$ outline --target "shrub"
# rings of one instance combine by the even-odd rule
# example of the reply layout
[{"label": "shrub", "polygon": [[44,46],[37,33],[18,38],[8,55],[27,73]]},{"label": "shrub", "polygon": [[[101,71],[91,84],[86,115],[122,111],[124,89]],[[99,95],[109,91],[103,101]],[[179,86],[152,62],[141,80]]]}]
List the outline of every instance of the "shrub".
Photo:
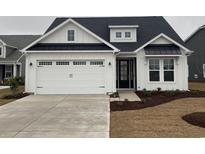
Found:
[{"label": "shrub", "polygon": [[118,92],[115,92],[109,95],[111,98],[118,98],[119,96]]},{"label": "shrub", "polygon": [[152,92],[151,91],[147,91],[144,87],[143,92],[143,96],[147,97],[151,97],[152,96]]},{"label": "shrub", "polygon": [[165,91],[164,94],[166,96],[171,97],[176,95],[176,92],[174,91]]},{"label": "shrub", "polygon": [[24,78],[22,77],[15,77],[17,81],[19,84],[20,85],[24,85],[25,81],[24,83]]},{"label": "shrub", "polygon": [[161,90],[160,86],[159,88],[158,86],[157,91],[160,92]]},{"label": "shrub", "polygon": [[16,94],[18,90],[19,83],[16,77],[12,77],[8,79],[8,85],[9,85],[11,90],[13,94]]},{"label": "shrub", "polygon": [[199,93],[199,91],[197,90],[190,90],[190,94],[193,95],[198,95]]}]

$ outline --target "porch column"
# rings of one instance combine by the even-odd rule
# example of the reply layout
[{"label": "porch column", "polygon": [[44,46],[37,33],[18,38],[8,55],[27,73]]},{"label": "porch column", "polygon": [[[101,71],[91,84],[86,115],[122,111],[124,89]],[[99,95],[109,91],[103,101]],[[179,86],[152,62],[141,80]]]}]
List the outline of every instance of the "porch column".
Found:
[{"label": "porch column", "polygon": [[13,64],[13,77],[16,77],[17,73],[17,65],[15,64]]}]

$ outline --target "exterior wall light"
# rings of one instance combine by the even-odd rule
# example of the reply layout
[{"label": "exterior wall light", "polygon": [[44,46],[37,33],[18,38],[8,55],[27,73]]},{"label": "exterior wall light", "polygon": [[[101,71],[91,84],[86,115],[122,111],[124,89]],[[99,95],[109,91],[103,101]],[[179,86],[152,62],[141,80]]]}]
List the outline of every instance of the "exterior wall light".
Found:
[{"label": "exterior wall light", "polygon": [[32,66],[33,64],[31,61],[29,65]]},{"label": "exterior wall light", "polygon": [[108,65],[111,66],[111,62],[109,62]]}]

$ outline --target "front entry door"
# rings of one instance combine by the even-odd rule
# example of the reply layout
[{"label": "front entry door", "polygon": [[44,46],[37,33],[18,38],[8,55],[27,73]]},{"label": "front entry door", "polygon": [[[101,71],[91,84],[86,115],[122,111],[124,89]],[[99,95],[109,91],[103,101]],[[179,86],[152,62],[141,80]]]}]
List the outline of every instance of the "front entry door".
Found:
[{"label": "front entry door", "polygon": [[119,63],[119,88],[129,88],[129,61],[127,60],[120,60]]}]

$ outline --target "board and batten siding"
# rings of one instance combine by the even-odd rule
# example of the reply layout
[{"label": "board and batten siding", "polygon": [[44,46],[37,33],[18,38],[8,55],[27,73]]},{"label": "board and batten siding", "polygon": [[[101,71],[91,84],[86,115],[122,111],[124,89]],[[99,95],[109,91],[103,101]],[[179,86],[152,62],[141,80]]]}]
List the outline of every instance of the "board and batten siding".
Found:
[{"label": "board and batten siding", "polygon": [[[105,91],[108,92],[116,92],[116,56],[112,53],[99,53],[99,51],[96,51],[96,53],[30,53],[26,55],[26,77],[25,88],[26,92],[35,93],[36,93],[36,89],[37,85],[36,86],[37,80],[37,61],[40,60],[85,60],[100,59],[104,59],[105,61]],[[29,65],[32,63],[32,66]],[[110,63],[111,65],[108,64]]]},{"label": "board and batten siding", "polygon": [[[74,24],[70,22],[66,24],[62,27],[40,41],[39,43],[101,43],[101,42],[91,35]],[[68,30],[74,30],[75,32],[75,41],[69,42],[68,39]]]},{"label": "board and batten siding", "polygon": [[[144,49],[143,49],[137,53],[137,76],[137,90],[143,90],[144,88],[148,90],[156,90],[160,87],[163,90],[177,90],[175,89],[184,90],[188,90],[188,73],[187,56],[183,54],[183,50],[182,52],[182,56],[178,57],[155,57],[153,58],[162,59],[169,58],[173,58],[175,62],[175,71],[174,75],[175,81],[173,82],[161,82],[163,81],[155,82],[150,82],[149,79],[149,61],[148,63],[149,58],[146,58],[145,55]],[[162,69],[161,69],[162,71],[164,70]]]}]

